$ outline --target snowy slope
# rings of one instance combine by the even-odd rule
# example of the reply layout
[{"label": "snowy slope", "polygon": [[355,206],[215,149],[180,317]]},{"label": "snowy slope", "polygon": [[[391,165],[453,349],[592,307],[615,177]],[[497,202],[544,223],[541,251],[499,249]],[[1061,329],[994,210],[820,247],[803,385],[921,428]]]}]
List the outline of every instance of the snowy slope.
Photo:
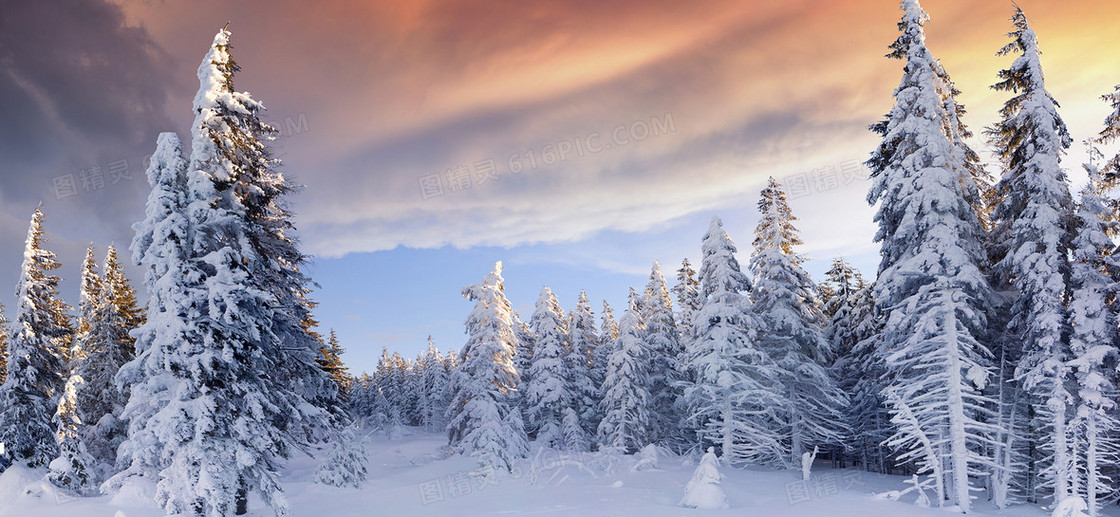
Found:
[{"label": "snowy slope", "polygon": [[[536,449],[530,459],[522,462],[518,473],[497,479],[479,477],[472,458],[446,455],[443,434],[416,433],[394,441],[374,436],[369,444],[370,476],[362,489],[339,489],[311,483],[316,462],[306,457],[293,459],[285,474],[283,487],[291,505],[292,517],[408,516],[580,515],[662,517],[671,516],[822,516],[835,517],[951,516],[951,510],[921,508],[912,504],[916,496],[908,494],[899,501],[878,500],[870,494],[907,488],[901,477],[871,474],[856,470],[833,470],[819,464],[809,482],[800,482],[800,472],[720,468],[723,488],[732,507],[725,510],[694,510],[677,507],[696,464],[674,456],[661,456],[656,467],[646,466],[633,471],[637,457],[608,457],[594,454],[576,455]],[[58,495],[38,481],[44,472],[14,467],[0,475],[0,517],[157,517],[163,513],[142,495],[152,487],[131,486],[115,496],[76,499]],[[1001,514],[981,500],[972,516],[1044,517],[1050,512],[1023,504]],[[250,515],[260,517],[273,515],[261,501],[252,501]],[[1120,515],[1110,507],[1108,515]]]}]

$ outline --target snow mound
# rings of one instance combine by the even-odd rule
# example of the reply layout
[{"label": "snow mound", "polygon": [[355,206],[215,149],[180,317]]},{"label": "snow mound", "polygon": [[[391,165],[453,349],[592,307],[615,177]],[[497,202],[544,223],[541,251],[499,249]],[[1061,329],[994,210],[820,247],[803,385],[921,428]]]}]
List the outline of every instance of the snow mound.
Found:
[{"label": "snow mound", "polygon": [[638,461],[630,469],[633,473],[644,470],[657,469],[659,465],[660,458],[665,455],[658,446],[653,444],[649,444],[642,448],[638,454]]},{"label": "snow mound", "polygon": [[1059,503],[1054,510],[1052,517],[1087,517],[1087,504],[1079,497],[1068,497]]},{"label": "snow mound", "polygon": [[115,495],[110,500],[110,505],[122,507],[157,508],[154,502],[156,489],[155,482],[136,476],[127,479],[122,485]]},{"label": "snow mound", "polygon": [[29,490],[36,492],[40,491],[39,485],[43,477],[43,472],[38,470],[30,469],[24,466],[18,464],[14,464],[0,474],[0,501],[9,502],[14,501],[24,496],[29,494]]}]

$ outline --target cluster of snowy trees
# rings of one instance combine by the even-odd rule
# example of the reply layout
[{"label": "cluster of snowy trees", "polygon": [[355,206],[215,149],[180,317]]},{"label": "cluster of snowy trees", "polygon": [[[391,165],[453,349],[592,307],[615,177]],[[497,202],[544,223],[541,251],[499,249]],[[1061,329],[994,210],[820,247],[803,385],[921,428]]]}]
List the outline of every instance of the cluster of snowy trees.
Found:
[{"label": "cluster of snowy trees", "polygon": [[[1120,138],[1120,88],[1105,97],[1114,111],[1090,146],[1089,182],[1075,201],[1061,160],[1072,140],[1044,83],[1037,39],[1021,9],[1015,8],[1010,43],[998,53],[1016,57],[992,88],[1011,93],[998,122],[984,132],[991,150],[1001,161],[998,181],[991,176],[970,144],[958,89],[926,44],[924,28],[929,18],[916,0],[903,0],[899,36],[887,57],[906,62],[893,109],[871,129],[883,138],[869,161],[873,182],[867,201],[876,206],[882,262],[873,283],[838,258],[819,285],[809,278],[794,247],[801,243],[786,196],[772,179],[763,191],[748,271],[741,270],[736,248],[716,218],[702,240],[699,272],[685,260],[670,290],[656,262],[644,291],[631,291],[625,312],[617,322],[605,303],[598,328],[585,294],[566,313],[546,286],[526,324],[505,299],[500,262],[485,279],[462,293],[477,304],[467,320],[468,342],[453,362],[433,370],[438,353],[425,355],[412,366],[388,366],[370,386],[385,402],[362,406],[395,408],[378,416],[439,425],[426,403],[446,400],[450,446],[496,468],[509,468],[531,440],[554,449],[634,452],[651,443],[686,452],[716,447],[728,464],[794,468],[814,446],[830,453],[834,462],[927,476],[940,504],[952,504],[967,512],[974,497],[988,497],[1000,508],[1017,501],[1082,499],[1093,516],[1103,504],[1119,500],[1117,461],[1117,284],[1120,268],[1114,257],[1117,203],[1108,194],[1120,179],[1120,154],[1106,161],[1098,148]],[[388,400],[399,388],[392,369],[414,374],[411,386],[422,388],[433,374],[441,391]]]},{"label": "cluster of snowy trees", "polygon": [[1116,500],[1115,425],[1117,327],[1115,289],[1120,274],[1113,256],[1116,206],[1107,196],[1120,174],[1120,155],[1101,164],[1096,146],[1111,143],[1120,132],[1120,95],[1105,95],[1114,110],[1100,135],[1090,142],[1094,162],[1085,166],[1090,180],[1075,202],[1061,160],[1072,140],[1045,85],[1037,38],[1022,10],[1015,8],[1009,42],[998,54],[1015,56],[992,89],[1012,94],[1000,111],[1001,119],[985,131],[989,148],[1000,160],[999,181],[992,181],[967,141],[971,135],[962,119],[965,112],[950,76],[926,45],[924,26],[929,19],[916,0],[904,0],[899,37],[888,56],[906,62],[895,105],[885,119],[871,128],[883,138],[870,161],[873,183],[868,201],[877,203],[882,262],[872,290],[878,328],[858,348],[868,355],[852,364],[871,367],[855,383],[873,384],[890,413],[888,444],[900,460],[931,476],[941,501],[950,501],[966,512],[981,490],[1001,508],[1016,500],[1052,499],[1057,507],[1070,498],[1083,499],[1094,516],[1104,502]]},{"label": "cluster of snowy trees", "polygon": [[505,294],[501,263],[480,283],[466,287],[462,293],[476,304],[466,322],[468,341],[460,353],[443,355],[432,345],[413,362],[384,351],[375,375],[364,374],[354,382],[350,400],[355,420],[390,431],[404,424],[447,430],[452,448],[475,456],[486,466],[507,470],[528,451],[529,441],[559,450],[634,453],[653,443],[682,452],[719,447],[725,461],[735,465],[758,464],[790,469],[800,464],[802,454],[818,446],[840,452],[848,441],[847,398],[832,369],[837,357],[831,334],[841,343],[856,339],[873,309],[867,286],[844,260],[837,260],[823,302],[793,247],[801,243],[785,194],[772,178],[758,203],[762,218],[757,229],[749,272],[744,272],[736,257],[737,250],[717,217],[701,241],[703,259],[698,272],[686,258],[677,272],[677,284],[670,289],[656,261],[643,292],[630,291],[628,306],[617,322],[607,302],[598,321],[583,291],[574,308],[565,312],[549,287],[544,287],[527,322],[515,312]]},{"label": "cluster of snowy trees", "polygon": [[447,408],[450,402],[450,378],[458,363],[455,352],[451,350],[445,355],[440,352],[429,336],[428,349],[413,360],[408,360],[395,352],[391,354],[384,348],[374,374],[364,373],[350,381],[348,395],[350,410],[358,427],[387,432],[391,435],[397,434],[406,426],[420,427],[429,431],[443,430],[447,424]]},{"label": "cluster of snowy trees", "polygon": [[219,32],[199,69],[189,156],[174,133],[161,134],[146,174],[152,187],[144,220],[134,225],[132,260],[143,269],[148,301],[142,309],[111,246],[99,274],[92,245],[83,265],[76,326],[59,295],[56,256],[44,248],[43,213],[36,210],[29,229],[11,338],[6,340],[4,384],[0,385],[0,438],[9,460],[30,467],[49,466],[47,480],[73,495],[113,491],[141,476],[154,482],[156,502],[170,514],[222,516],[245,513],[249,492],[255,492],[279,514],[287,508],[276,476],[280,465],[294,451],[325,451],[316,480],[336,485],[355,485],[365,478],[364,452],[353,432],[343,396],[350,384],[334,334],[326,344],[314,330],[310,285],[285,199],[296,187],[283,177],[266,144],[277,132],[258,118],[264,105],[232,87],[237,66],[230,56],[229,31]]},{"label": "cluster of snowy trees", "polygon": [[76,493],[88,493],[101,468],[114,463],[116,446],[120,443],[122,424],[119,418],[122,397],[113,388],[113,374],[134,355],[134,340],[128,333],[144,321],[133,290],[125,277],[114,247],[109,247],[100,274],[92,244],[82,265],[77,323],[72,320],[69,306],[60,299],[59,278],[51,273],[61,266],[53,253],[45,249],[44,213],[37,207],[29,228],[20,280],[17,288],[18,304],[10,341],[5,345],[6,369],[0,389],[0,443],[4,443],[10,457],[32,466],[51,466],[50,480]]}]

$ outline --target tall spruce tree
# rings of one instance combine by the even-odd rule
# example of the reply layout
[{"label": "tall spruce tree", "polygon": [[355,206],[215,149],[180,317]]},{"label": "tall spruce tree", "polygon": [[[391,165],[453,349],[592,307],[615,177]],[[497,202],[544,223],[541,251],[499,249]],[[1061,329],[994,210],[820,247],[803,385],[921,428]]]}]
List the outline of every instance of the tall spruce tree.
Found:
[{"label": "tall spruce tree", "polygon": [[447,409],[450,403],[450,373],[446,366],[447,361],[435,345],[430,335],[428,341],[428,348],[424,354],[424,361],[426,366],[422,390],[423,403],[422,408],[423,425],[430,429],[445,429],[447,422],[446,417]]},{"label": "tall spruce tree", "polygon": [[102,280],[97,267],[94,244],[90,243],[81,266],[81,270],[77,311],[77,326],[70,352],[71,358],[84,356],[84,350],[89,347],[90,331],[98,306],[102,301]]},{"label": "tall spruce tree", "polygon": [[823,331],[823,318],[814,295],[814,284],[801,266],[803,259],[793,248],[802,242],[793,223],[796,219],[778,182],[771,177],[757,206],[762,215],[755,232],[754,248],[750,265],[753,272],[752,308],[763,325],[758,335],[758,344],[775,365],[783,391],[780,395],[783,399],[781,440],[788,451],[791,466],[799,464],[803,453],[811,451],[815,447],[832,448],[842,443],[845,431],[842,415],[848,399],[838,388],[827,367],[833,363],[835,354]]},{"label": "tall spruce tree", "polygon": [[473,456],[485,467],[511,471],[515,460],[528,454],[528,444],[521,412],[512,399],[519,381],[513,359],[517,344],[512,307],[504,293],[501,262],[497,262],[492,271],[480,284],[473,284],[463,289],[463,295],[476,304],[466,321],[468,340],[462,349],[461,360],[451,379],[453,397],[449,409],[450,419],[448,429],[451,446],[461,452]]},{"label": "tall spruce tree", "polygon": [[145,219],[133,226],[135,233],[131,246],[133,261],[145,270],[144,281],[150,297],[147,302],[147,319],[136,331],[136,357],[121,367],[114,379],[116,389],[128,397],[120,417],[128,423],[127,437],[118,449],[118,465],[125,468],[104,483],[105,490],[115,490],[130,477],[139,475],[157,480],[172,458],[166,453],[169,440],[164,428],[154,424],[155,417],[162,413],[184,381],[167,369],[167,365],[181,363],[179,346],[195,337],[188,329],[188,316],[193,309],[189,302],[197,286],[199,274],[190,260],[190,226],[187,215],[186,163],[179,138],[173,133],[161,133],[146,173],[152,189],[147,200]]},{"label": "tall spruce tree", "polygon": [[[269,193],[254,192],[246,176],[270,165],[260,136],[268,131],[256,116],[263,107],[247,95],[233,91],[233,76],[238,68],[229,53],[229,32],[220,30],[199,69],[200,90],[195,99],[195,118],[188,172],[191,261],[196,271],[186,300],[190,308],[184,325],[188,333],[168,369],[182,382],[170,400],[166,418],[156,417],[151,423],[184,430],[169,437],[166,447],[174,453],[157,486],[157,500],[166,511],[218,516],[243,512],[247,489],[251,487],[280,515],[287,507],[275,475],[290,446],[282,423],[305,410],[296,406],[291,389],[276,382],[288,364],[279,364],[280,339],[274,324],[273,296],[253,276],[262,265],[255,228],[245,225],[251,211],[266,210]],[[231,456],[240,460],[230,465]]]},{"label": "tall spruce tree", "polygon": [[568,369],[565,363],[566,350],[570,347],[567,322],[562,313],[558,300],[548,287],[543,287],[531,318],[531,326],[536,340],[529,372],[531,379],[526,390],[527,429],[542,446],[563,449],[565,444],[564,411],[572,406],[574,397],[569,388]]},{"label": "tall spruce tree", "polygon": [[[1113,92],[1103,95],[1102,99],[1108,103],[1112,109],[1111,113],[1106,117],[1104,127],[1092,142],[1096,144],[1110,144],[1120,138],[1120,85],[1116,85]],[[1098,168],[1099,180],[1102,187],[1108,189],[1114,188],[1120,181],[1120,150],[1117,154],[1108,159]]]},{"label": "tall spruce tree", "polygon": [[8,351],[8,344],[9,336],[8,327],[9,323],[3,314],[4,307],[0,303],[0,386],[6,381],[7,375]]},{"label": "tall spruce tree", "polygon": [[349,395],[351,377],[341,357],[345,351],[339,342],[338,338],[333,328],[329,330],[327,342],[320,345],[320,354],[317,360],[319,365],[330,377],[334,383],[340,395],[343,399],[347,399]]},{"label": "tall spruce tree", "polygon": [[649,379],[650,409],[653,421],[651,439],[657,443],[682,442],[678,432],[681,418],[678,414],[680,393],[682,388],[679,362],[683,360],[683,348],[674,315],[670,293],[659,264],[655,261],[650,272],[649,281],[643,294],[642,319],[645,324],[645,341],[650,352]]},{"label": "tall spruce tree", "polygon": [[824,334],[837,354],[837,360],[833,368],[839,387],[849,398],[844,420],[850,432],[846,447],[853,459],[866,469],[885,473],[892,466],[888,463],[889,452],[882,444],[891,434],[890,418],[881,395],[883,369],[879,355],[875,354],[875,342],[873,338],[878,332],[878,319],[871,294],[872,286],[867,284],[860,273],[841,258],[836,258],[826,274],[834,295],[825,307],[825,313],[830,315]]},{"label": "tall spruce tree", "polygon": [[281,174],[279,161],[273,157],[267,143],[276,137],[277,130],[261,121],[260,117],[266,107],[247,93],[234,91],[233,78],[240,68],[231,56],[228,31],[223,42],[212,45],[213,60],[204,62],[200,70],[200,89],[195,99],[196,118],[193,132],[190,170],[207,170],[206,180],[212,183],[201,188],[212,191],[230,214],[240,219],[240,253],[248,259],[249,279],[255,288],[264,291],[270,309],[266,314],[273,337],[265,342],[260,351],[276,368],[264,380],[276,384],[274,404],[281,408],[281,420],[285,433],[304,444],[314,444],[331,435],[344,416],[337,386],[317,364],[321,343],[313,328],[315,324],[312,313],[315,304],[308,296],[313,283],[303,270],[307,259],[300,250],[287,198],[299,188]]},{"label": "tall spruce tree", "polygon": [[677,283],[671,290],[676,296],[676,318],[679,334],[682,340],[682,344],[686,343],[693,327],[695,314],[699,309],[701,304],[700,289],[700,283],[696,277],[696,273],[688,259],[683,258],[681,268],[677,270]]},{"label": "tall spruce tree", "polygon": [[248,273],[254,288],[263,291],[271,309],[266,315],[272,336],[260,352],[277,367],[264,380],[276,384],[274,404],[282,408],[280,418],[285,433],[304,445],[318,443],[333,433],[345,420],[339,387],[317,363],[322,342],[314,328],[317,324],[312,313],[316,303],[308,297],[314,283],[304,271],[308,257],[301,252],[288,198],[301,188],[284,176],[268,145],[279,132],[260,119],[266,107],[246,92],[234,90],[234,75],[241,69],[230,53],[229,33],[223,28],[199,70],[200,88],[195,98],[195,118],[189,169],[206,171],[205,179],[211,186],[192,181],[192,189],[212,192],[220,202],[218,207],[239,219],[240,253],[247,259]]},{"label": "tall spruce tree", "polygon": [[[96,413],[95,405],[99,405],[103,390],[99,390],[94,394],[87,390],[86,376],[91,363],[89,356],[99,339],[94,331],[106,301],[104,295],[103,280],[98,271],[94,244],[90,243],[81,266],[77,312],[77,325],[69,351],[69,359],[64,376],[66,380],[63,399],[59,401],[59,412],[55,414],[56,438],[60,447],[62,462],[72,464],[65,470],[52,471],[51,482],[71,493],[79,493],[75,485],[80,477],[82,487],[94,482],[97,476],[91,471],[95,464],[87,453],[88,447],[82,443],[82,453],[78,456],[76,443],[62,443],[88,440],[88,424],[94,416],[86,415]],[[66,396],[74,397],[67,405]],[[109,376],[110,386],[115,369]],[[111,397],[113,393],[105,393]]]},{"label": "tall spruce tree", "polygon": [[737,249],[723,230],[721,220],[714,218],[702,241],[701,285],[702,305],[696,316],[687,355],[689,379],[682,394],[687,408],[685,426],[697,434],[702,446],[711,445],[719,446],[726,461],[732,465],[755,464],[790,467],[788,451],[782,444],[779,428],[774,424],[782,418],[783,398],[779,396],[778,375],[771,360],[757,345],[757,336],[761,323],[751,309],[750,299],[743,293],[750,290],[750,279],[742,272],[735,255]]},{"label": "tall spruce tree", "polygon": [[520,404],[524,404],[523,396],[525,389],[531,378],[531,366],[535,345],[535,336],[532,331],[531,326],[529,322],[523,322],[517,314],[513,312],[514,331],[517,340],[517,344],[513,360],[519,376],[519,381],[518,392],[514,394],[518,399]]},{"label": "tall spruce tree", "polygon": [[1027,393],[1037,420],[1031,437],[1038,450],[1047,451],[1047,457],[1035,456],[1031,464],[1042,465],[1040,473],[1052,491],[1056,503],[1069,496],[1075,482],[1068,439],[1069,399],[1069,318],[1066,307],[1070,272],[1069,255],[1073,224],[1073,202],[1060,160],[1072,141],[1057,109],[1057,104],[1045,88],[1036,36],[1021,9],[1015,9],[1011,42],[1000,50],[999,55],[1020,54],[1010,67],[999,72],[1000,81],[992,88],[1014,93],[1001,110],[1002,119],[987,131],[1005,170],[996,188],[999,201],[993,212],[994,271],[1001,287],[1015,292],[1011,310],[1012,316],[1004,335],[1020,345],[1014,377]]},{"label": "tall spruce tree", "polygon": [[825,327],[825,336],[830,342],[838,357],[848,356],[858,342],[869,336],[868,317],[871,307],[867,306],[868,299],[861,294],[868,286],[861,273],[841,257],[836,257],[826,272],[826,282],[833,294],[823,310],[828,321]]},{"label": "tall spruce tree", "polygon": [[880,268],[874,295],[885,316],[884,327],[877,338],[886,371],[888,399],[893,400],[894,416],[914,424],[901,424],[889,443],[900,451],[901,461],[915,461],[924,474],[930,465],[922,459],[928,451],[921,445],[926,436],[936,437],[937,492],[967,512],[971,507],[971,477],[989,474],[994,465],[984,454],[990,447],[992,400],[982,393],[992,373],[990,350],[981,342],[987,323],[985,309],[994,303],[994,296],[983,271],[986,262],[981,245],[983,229],[976,207],[981,194],[954,136],[947,133],[954,125],[955,114],[946,109],[946,74],[925,45],[924,27],[929,18],[916,0],[903,0],[900,33],[889,56],[906,61],[902,79],[894,94],[896,103],[886,119],[870,128],[883,138],[868,162],[873,182],[867,200],[878,204],[876,241],[882,243]]},{"label": "tall spruce tree", "polygon": [[631,288],[628,308],[619,324],[619,334],[607,360],[600,409],[603,417],[597,430],[598,449],[632,454],[651,443],[652,425],[650,410],[649,377],[650,353],[648,345],[644,342],[645,328],[638,296]]},{"label": "tall spruce tree", "polygon": [[37,208],[32,217],[27,236],[20,280],[16,290],[17,301],[16,315],[8,350],[7,377],[0,389],[0,443],[4,443],[9,457],[30,467],[45,466],[58,455],[59,450],[54,436],[55,430],[52,420],[66,376],[66,361],[73,331],[67,314],[69,309],[58,294],[59,277],[49,274],[60,266],[54,254],[42,247],[46,240],[41,207]]},{"label": "tall spruce tree", "polygon": [[[171,218],[157,209],[156,228],[140,225],[134,249],[181,255],[168,261],[177,274],[157,289],[172,292],[177,301],[160,301],[165,312],[154,327],[139,334],[151,336],[135,366],[122,369],[123,380],[133,379],[143,386],[138,395],[135,383],[125,412],[132,420],[127,456],[131,464],[154,465],[160,476],[155,499],[166,511],[211,515],[244,514],[249,490],[255,492],[280,515],[287,510],[275,473],[293,445],[317,441],[330,427],[328,415],[309,382],[327,377],[313,364],[313,350],[293,341],[296,330],[305,332],[298,307],[291,303],[295,280],[291,262],[279,263],[289,250],[275,237],[291,228],[274,206],[284,189],[277,182],[264,142],[272,131],[258,119],[263,106],[247,94],[233,91],[233,76],[238,68],[229,54],[229,32],[223,29],[216,36],[198,71],[200,89],[196,96],[192,146],[182,204],[186,214],[171,232],[161,230]],[[164,156],[149,169],[149,178],[159,180],[161,164],[166,171],[179,153],[164,141]],[[131,417],[152,413],[145,422]],[[161,209],[168,204],[157,198],[156,205]]]},{"label": "tall spruce tree", "polygon": [[607,364],[613,348],[619,336],[619,325],[614,317],[613,308],[604,299],[599,332],[599,341],[596,348],[591,355],[591,375],[600,396],[602,392],[601,387],[607,371]]},{"label": "tall spruce tree", "polygon": [[1115,482],[1106,473],[1107,466],[1115,461],[1120,450],[1120,443],[1117,439],[1120,422],[1115,415],[1117,387],[1115,369],[1118,340],[1116,308],[1111,305],[1117,294],[1117,286],[1108,273],[1118,267],[1113,253],[1114,245],[1109,236],[1116,231],[1115,212],[1102,200],[1103,187],[1095,165],[1088,164],[1090,182],[1082,191],[1076,215],[1078,231],[1072,242],[1071,293],[1069,307],[1072,328],[1070,344],[1072,359],[1069,364],[1076,386],[1076,404],[1070,426],[1073,431],[1070,449],[1074,451],[1075,479],[1073,495],[1086,501],[1090,516],[1095,517],[1100,514],[1106,495],[1112,493]]},{"label": "tall spruce tree", "polygon": [[72,373],[83,380],[75,387],[77,395],[77,414],[84,425],[83,439],[90,455],[100,466],[112,466],[116,464],[116,451],[127,434],[127,423],[119,418],[127,401],[123,391],[116,389],[115,376],[125,364],[135,358],[135,340],[129,333],[142,324],[143,316],[138,307],[134,290],[128,282],[114,247],[109,245],[99,282],[100,300],[95,306],[87,332],[86,342],[81,351],[81,360],[73,362]]},{"label": "tall spruce tree", "polygon": [[568,371],[568,388],[573,397],[572,407],[583,432],[583,436],[573,435],[574,429],[569,429],[569,435],[572,440],[585,439],[587,443],[569,443],[569,448],[584,451],[596,429],[600,418],[598,411],[598,387],[594,382],[591,367],[600,342],[600,338],[595,328],[595,319],[585,292],[581,290],[575,308],[570,312],[569,339],[570,346],[565,356],[565,364]]}]

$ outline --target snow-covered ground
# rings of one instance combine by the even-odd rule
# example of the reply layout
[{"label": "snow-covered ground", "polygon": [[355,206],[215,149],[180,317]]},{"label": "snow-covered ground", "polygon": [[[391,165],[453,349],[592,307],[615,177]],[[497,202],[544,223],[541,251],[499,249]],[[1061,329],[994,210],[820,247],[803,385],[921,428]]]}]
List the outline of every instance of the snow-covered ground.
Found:
[{"label": "snow-covered ground", "polygon": [[[826,516],[830,517],[947,516],[951,510],[914,506],[915,493],[904,495],[900,501],[879,500],[871,494],[908,488],[902,477],[871,474],[859,470],[833,469],[818,464],[809,482],[801,481],[800,472],[720,468],[730,508],[723,510],[692,510],[677,506],[696,466],[695,460],[662,455],[655,466],[647,462],[637,467],[640,458],[592,454],[578,455],[535,449],[516,474],[494,477],[479,471],[471,458],[446,454],[444,435],[416,432],[392,441],[380,435],[369,440],[370,477],[361,489],[339,489],[312,483],[315,461],[305,456],[293,459],[285,473],[284,488],[294,517],[407,516],[581,515],[658,517],[665,516]],[[115,496],[72,498],[59,495],[39,482],[44,472],[14,467],[0,475],[0,517],[156,517],[164,514],[150,501],[151,487],[131,485]],[[1043,517],[1051,513],[1037,506],[1019,505],[1001,514],[981,500],[972,516]],[[259,501],[252,501],[250,515],[266,517],[273,513]],[[1120,515],[1110,508],[1110,515]]]}]

